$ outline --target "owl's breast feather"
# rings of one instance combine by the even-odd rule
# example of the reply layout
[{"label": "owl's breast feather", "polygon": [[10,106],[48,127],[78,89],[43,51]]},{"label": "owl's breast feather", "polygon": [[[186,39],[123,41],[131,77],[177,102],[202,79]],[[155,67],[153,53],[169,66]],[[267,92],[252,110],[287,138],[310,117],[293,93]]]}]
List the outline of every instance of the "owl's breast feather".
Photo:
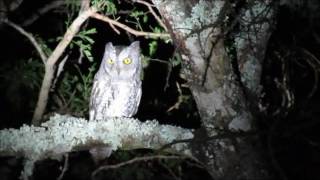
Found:
[{"label": "owl's breast feather", "polygon": [[111,92],[104,92],[107,93],[111,93],[111,98],[113,98],[109,105],[108,112],[109,116],[118,117],[130,117],[134,115],[135,111],[135,110],[139,104],[141,95],[141,83],[134,82],[130,83],[126,82],[118,82],[111,85]]}]

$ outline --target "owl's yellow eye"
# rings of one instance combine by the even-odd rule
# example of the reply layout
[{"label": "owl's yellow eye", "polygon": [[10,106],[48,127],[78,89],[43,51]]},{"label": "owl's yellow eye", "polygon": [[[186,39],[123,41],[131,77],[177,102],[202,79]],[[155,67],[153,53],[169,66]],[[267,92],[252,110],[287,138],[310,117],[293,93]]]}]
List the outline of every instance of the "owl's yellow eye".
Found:
[{"label": "owl's yellow eye", "polygon": [[114,60],[110,58],[107,60],[108,65],[109,64],[114,64]]},{"label": "owl's yellow eye", "polygon": [[131,64],[132,60],[129,58],[125,58],[123,61],[123,63],[129,65],[127,64]]}]

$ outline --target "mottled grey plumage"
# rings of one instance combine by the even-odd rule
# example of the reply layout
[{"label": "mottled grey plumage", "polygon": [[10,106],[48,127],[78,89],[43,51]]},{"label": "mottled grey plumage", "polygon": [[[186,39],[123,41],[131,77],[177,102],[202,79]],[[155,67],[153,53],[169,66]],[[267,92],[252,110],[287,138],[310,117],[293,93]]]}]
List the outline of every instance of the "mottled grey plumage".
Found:
[{"label": "mottled grey plumage", "polygon": [[99,119],[105,119],[109,117],[131,117],[136,114],[141,98],[141,80],[140,76],[142,68],[140,57],[140,45],[138,41],[134,41],[130,46],[113,46],[111,42],[106,44],[103,58],[99,69],[95,76],[90,100],[90,120]]}]

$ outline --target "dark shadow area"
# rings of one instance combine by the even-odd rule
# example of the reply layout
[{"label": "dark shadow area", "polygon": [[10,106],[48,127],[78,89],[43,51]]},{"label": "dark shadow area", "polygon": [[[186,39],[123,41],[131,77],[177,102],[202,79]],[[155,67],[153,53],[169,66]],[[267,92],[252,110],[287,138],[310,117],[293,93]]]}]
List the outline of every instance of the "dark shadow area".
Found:
[{"label": "dark shadow area", "polygon": [[278,20],[276,28],[270,40],[264,67],[264,71],[262,79],[262,83],[264,87],[264,95],[262,102],[266,108],[263,112],[266,119],[262,119],[262,126],[268,129],[266,137],[266,144],[271,161],[280,178],[285,179],[319,179],[317,174],[320,167],[319,135],[320,123],[319,119],[320,115],[319,103],[320,96],[318,80],[320,63],[319,59],[320,55],[319,53],[320,43],[319,39],[320,33],[320,25],[319,4],[314,1],[310,3],[306,2],[294,7],[280,7],[278,15]]},{"label": "dark shadow area", "polygon": [[[280,7],[278,14],[277,25],[270,41],[263,69],[262,85],[264,89],[262,99],[263,109],[258,123],[263,131],[263,144],[271,162],[280,179],[319,179],[318,171],[320,167],[320,96],[318,80],[320,69],[320,9],[311,10],[306,7],[291,9],[287,7]],[[0,129],[7,128],[17,128],[26,123],[30,124],[42,79],[43,69],[42,63],[37,53],[26,38],[10,27],[0,23],[0,37],[2,44],[0,56],[0,113],[2,117],[0,121]],[[174,52],[174,47],[159,40],[155,40],[158,46],[156,53],[152,55],[148,65],[144,68],[143,87],[143,93],[138,112],[136,117],[142,121],[156,119],[161,123],[181,126],[195,129],[200,127],[200,118],[190,91],[181,85],[187,82],[179,76],[181,65],[170,68],[169,64]],[[100,65],[106,42],[112,42],[116,45],[127,45],[134,40],[140,40],[143,55],[148,56],[149,50],[149,43],[154,39],[137,38],[121,30],[118,36],[109,25],[91,18],[86,25],[86,29],[96,28],[97,32],[90,37],[94,40],[92,48],[93,63],[84,58],[79,64],[80,53],[76,47],[66,49],[69,56],[63,72],[57,82],[56,87],[51,93],[46,114],[47,119],[53,112],[73,115],[88,118],[87,96],[81,94],[81,90],[76,92],[75,99],[69,99],[79,83],[82,76],[88,77],[91,67],[94,74]],[[175,179],[173,175],[178,175],[182,179],[209,179],[209,175],[190,160],[156,160],[144,161],[99,174],[96,179],[107,176],[111,179],[163,179]],[[65,22],[67,18],[63,12],[59,13],[59,9],[41,16],[33,25],[24,28],[46,41],[49,49],[53,49],[57,43],[56,38],[63,35],[66,27]],[[91,172],[99,166],[92,161],[88,152],[69,153],[69,168],[63,179],[90,179]],[[38,163],[34,179],[56,179],[63,167],[63,161],[44,160]],[[18,24],[22,22],[40,7],[49,2],[49,0],[40,0],[36,1],[24,0],[23,4],[15,11],[10,13],[8,17]],[[0,180],[18,179],[21,169],[22,159],[6,158],[0,158]],[[148,150],[136,150],[132,151],[120,151],[112,154],[110,158],[101,163],[105,165],[116,164],[134,158],[158,153]],[[63,108],[58,106],[55,96],[71,101],[71,105]],[[157,22],[151,18],[144,26],[147,30]],[[177,109],[172,108],[179,100],[180,95],[185,98]],[[120,22],[129,17],[125,14],[120,17]],[[142,5],[135,8],[145,10]],[[128,9],[132,8],[130,4],[126,4]],[[153,61],[152,59],[162,60],[163,62]]]}]

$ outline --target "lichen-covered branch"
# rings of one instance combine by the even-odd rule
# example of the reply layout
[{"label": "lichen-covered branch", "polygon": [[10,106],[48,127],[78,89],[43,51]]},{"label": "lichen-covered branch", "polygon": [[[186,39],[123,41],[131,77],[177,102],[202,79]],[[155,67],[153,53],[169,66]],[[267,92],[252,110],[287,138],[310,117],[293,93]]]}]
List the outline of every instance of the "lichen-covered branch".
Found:
[{"label": "lichen-covered branch", "polygon": [[[106,121],[88,121],[84,119],[63,115],[56,114],[48,121],[42,124],[41,127],[37,127],[24,125],[19,129],[5,129],[0,131],[0,156],[22,156],[26,158],[28,163],[26,163],[24,172],[28,176],[32,174],[33,162],[47,158],[59,158],[65,153],[73,151],[89,149],[96,146],[106,145],[113,150],[122,149],[132,149],[141,148],[158,149],[167,144],[175,140],[189,139],[193,137],[192,131],[190,130],[168,125],[160,125],[156,120],[143,122],[132,118],[111,118]],[[181,143],[171,146],[170,150],[179,153],[189,154],[190,152],[186,143]]]}]

